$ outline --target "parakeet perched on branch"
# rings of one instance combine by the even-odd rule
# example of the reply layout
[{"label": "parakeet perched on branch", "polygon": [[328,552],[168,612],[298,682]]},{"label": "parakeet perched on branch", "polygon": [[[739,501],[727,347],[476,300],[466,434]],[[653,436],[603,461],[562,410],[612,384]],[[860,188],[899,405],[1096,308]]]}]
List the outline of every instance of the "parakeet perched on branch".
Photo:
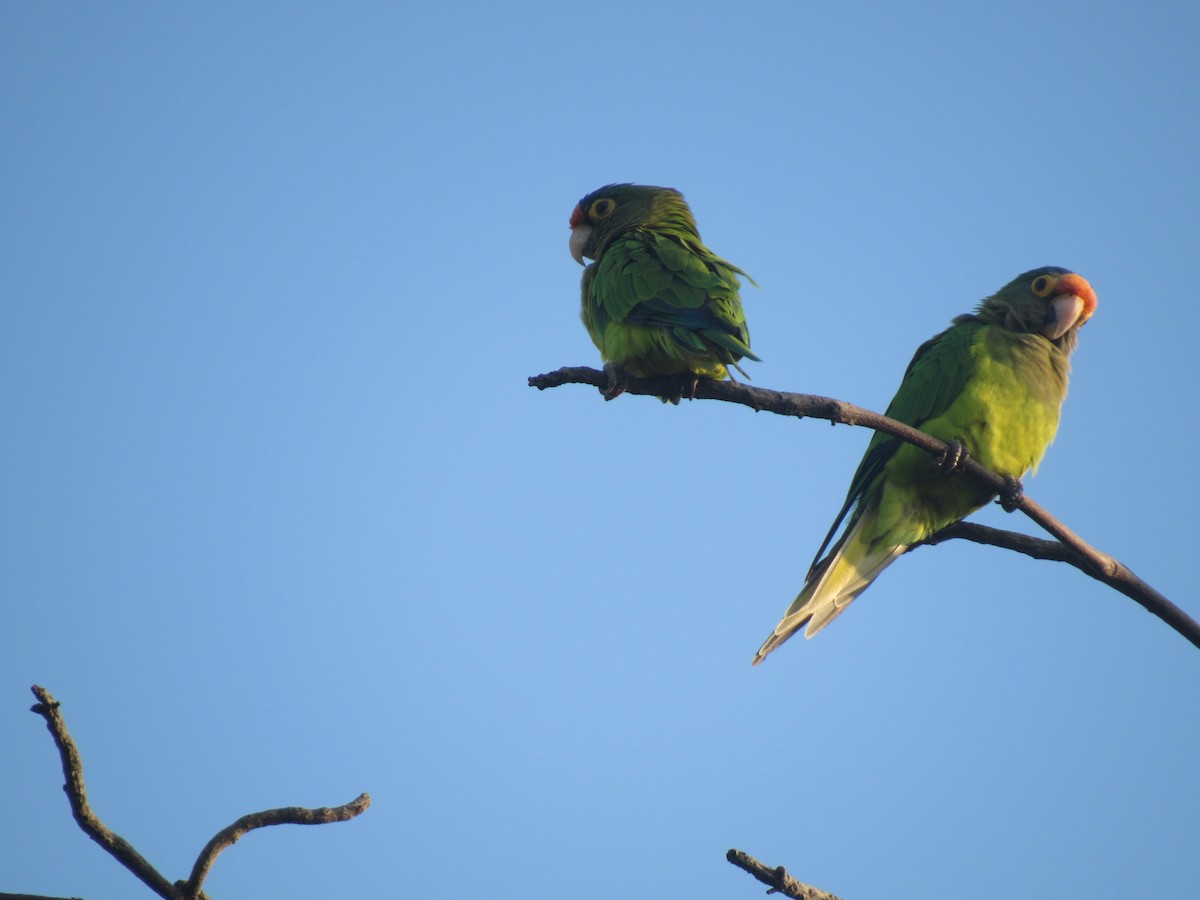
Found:
[{"label": "parakeet perched on branch", "polygon": [[[945,458],[933,464],[926,452],[879,431],[874,435],[853,478],[845,502],[809,570],[805,586],[754,658],[755,665],[807,623],[806,636],[812,637],[846,608],[886,567],[912,545],[985,505],[994,492],[968,475],[952,474],[964,451],[983,466],[1009,478],[1016,492],[1019,478],[1037,465],[1056,432],[1068,385],[1069,357],[1077,344],[1078,330],[1094,314],[1097,296],[1085,278],[1056,266],[1025,272],[979,305],[975,313],[954,318],[952,326],[919,347],[886,414],[952,445]],[[848,513],[848,523],[827,556],[822,555]]]},{"label": "parakeet perched on branch", "polygon": [[583,266],[585,257],[596,261],[586,267],[582,280],[582,317],[588,332],[600,352],[610,379],[605,398],[612,399],[624,391],[623,376],[678,375],[680,379],[679,393],[665,398],[677,403],[684,393],[693,394],[699,377],[725,379],[741,358],[760,360],[750,349],[748,332],[739,294],[739,275],[754,283],[744,271],[712,253],[701,241],[694,218],[682,195],[674,189],[630,184],[612,184],[583,196],[570,215],[570,253]]}]

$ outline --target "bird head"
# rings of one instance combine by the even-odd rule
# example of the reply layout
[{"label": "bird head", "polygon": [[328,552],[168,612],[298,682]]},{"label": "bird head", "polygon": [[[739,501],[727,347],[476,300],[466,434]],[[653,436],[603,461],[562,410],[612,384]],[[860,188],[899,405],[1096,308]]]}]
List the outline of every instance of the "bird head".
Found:
[{"label": "bird head", "polygon": [[978,312],[980,318],[1015,331],[1040,334],[1048,340],[1067,350],[1073,349],[1078,329],[1089,320],[1095,310],[1097,302],[1095,292],[1085,278],[1062,267],[1042,267],[1022,274],[980,305]]},{"label": "bird head", "polygon": [[583,197],[572,211],[569,221],[571,232],[569,246],[572,257],[583,266],[585,258],[597,260],[611,241],[621,234],[634,228],[663,226],[682,231],[698,238],[694,220],[682,195],[675,189],[633,184],[612,184],[601,188]]}]

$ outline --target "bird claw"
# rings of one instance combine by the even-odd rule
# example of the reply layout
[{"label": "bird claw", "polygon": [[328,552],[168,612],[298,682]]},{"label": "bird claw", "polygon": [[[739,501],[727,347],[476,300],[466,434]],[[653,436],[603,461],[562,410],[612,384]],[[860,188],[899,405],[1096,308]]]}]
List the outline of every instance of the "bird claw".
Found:
[{"label": "bird claw", "polygon": [[961,473],[969,455],[964,443],[959,439],[955,438],[947,443],[946,449],[933,461],[933,473],[940,475]]},{"label": "bird claw", "polygon": [[1011,513],[1018,509],[1023,499],[1023,485],[1020,480],[1010,475],[1004,475],[1006,486],[999,496],[999,504],[1005,512]]},{"label": "bird claw", "polygon": [[694,400],[700,377],[692,373],[683,373],[677,376],[677,383],[670,391],[661,395],[661,400],[678,406],[684,397],[690,400]]},{"label": "bird claw", "polygon": [[[694,399],[700,378],[693,373],[687,372],[679,375],[673,379],[669,390],[662,394],[660,398],[663,402],[679,405],[683,398]],[[608,361],[603,368],[607,378],[607,385],[600,389],[606,401],[612,400],[624,393],[629,385],[630,373],[618,363]],[[672,379],[672,376],[663,376],[664,379]]]},{"label": "bird claw", "polygon": [[628,381],[628,373],[617,363],[609,362],[604,364],[603,368],[607,378],[607,386],[600,390],[606,401],[611,401],[625,392]]}]

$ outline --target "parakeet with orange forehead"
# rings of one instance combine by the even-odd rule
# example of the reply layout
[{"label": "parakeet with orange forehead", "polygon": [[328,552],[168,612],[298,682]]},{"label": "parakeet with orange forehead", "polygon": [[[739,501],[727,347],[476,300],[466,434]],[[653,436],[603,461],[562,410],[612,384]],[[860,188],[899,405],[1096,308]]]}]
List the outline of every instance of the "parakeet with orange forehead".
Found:
[{"label": "parakeet with orange forehead", "polygon": [[[739,293],[738,275],[754,281],[742,270],[714,254],[702,242],[692,214],[682,195],[674,189],[632,184],[612,184],[583,196],[570,215],[570,253],[585,269],[582,280],[582,318],[590,336],[601,353],[610,382],[604,396],[611,400],[624,390],[624,376],[676,375],[680,382],[678,393],[662,398],[677,403],[684,394],[693,395],[699,378],[725,379],[742,358],[760,360],[750,349],[748,331]],[[586,266],[585,257],[595,261]]]},{"label": "parakeet with orange forehead", "polygon": [[[1001,500],[1010,509],[1020,494],[1019,478],[1036,467],[1056,433],[1068,384],[1069,358],[1077,343],[1078,330],[1094,313],[1097,296],[1085,278],[1056,266],[1025,272],[918,349],[885,415],[917,428],[951,445],[943,459],[932,464],[928,453],[889,435],[876,431],[853,478],[845,502],[811,566],[805,586],[754,658],[755,665],[802,627],[811,638],[845,609],[889,564],[915,544],[982,507],[995,493],[970,475],[954,474],[965,451],[983,466],[1010,479],[1010,496]],[[827,556],[822,555],[848,513],[847,525]]]}]

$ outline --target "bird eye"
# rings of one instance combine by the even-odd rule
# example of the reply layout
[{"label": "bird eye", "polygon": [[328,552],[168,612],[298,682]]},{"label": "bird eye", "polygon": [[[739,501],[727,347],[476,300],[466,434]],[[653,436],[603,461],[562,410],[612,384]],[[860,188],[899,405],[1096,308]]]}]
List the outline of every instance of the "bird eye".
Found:
[{"label": "bird eye", "polygon": [[615,201],[606,198],[595,201],[591,206],[589,210],[589,216],[595,219],[601,219],[610,215],[616,207]]},{"label": "bird eye", "polygon": [[1032,293],[1039,298],[1044,298],[1049,296],[1054,289],[1057,281],[1054,277],[1047,275],[1041,275],[1034,279],[1030,286]]}]

